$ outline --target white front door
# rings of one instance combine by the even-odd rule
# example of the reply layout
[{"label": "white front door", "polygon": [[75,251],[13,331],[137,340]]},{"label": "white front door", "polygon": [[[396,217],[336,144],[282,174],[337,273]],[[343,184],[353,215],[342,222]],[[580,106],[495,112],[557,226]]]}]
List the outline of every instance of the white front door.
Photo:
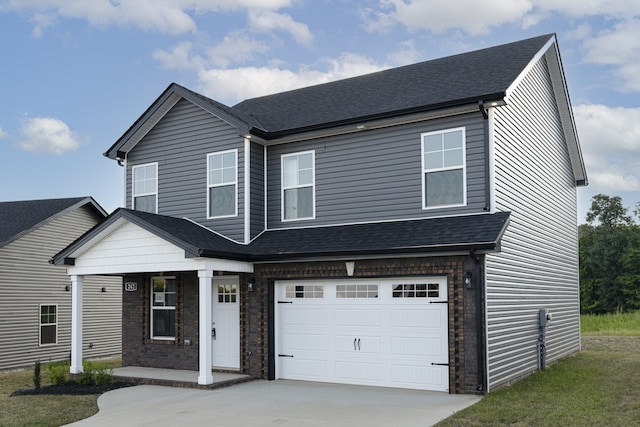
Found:
[{"label": "white front door", "polygon": [[238,276],[220,276],[213,278],[212,325],[211,331],[212,335],[212,364],[214,368],[231,369],[240,369],[239,352],[239,280]]},{"label": "white front door", "polygon": [[328,280],[324,281],[284,281],[276,283],[276,378],[445,391],[449,390],[448,347],[447,282],[445,277],[424,277],[420,278]]}]

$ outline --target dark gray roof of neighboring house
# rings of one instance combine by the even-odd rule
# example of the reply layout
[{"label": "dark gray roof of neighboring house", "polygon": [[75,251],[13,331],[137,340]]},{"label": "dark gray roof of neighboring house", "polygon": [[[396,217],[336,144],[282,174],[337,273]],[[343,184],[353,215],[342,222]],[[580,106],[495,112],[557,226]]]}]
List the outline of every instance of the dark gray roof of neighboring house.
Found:
[{"label": "dark gray roof of neighboring house", "polygon": [[480,101],[501,100],[506,95],[506,91],[553,35],[544,35],[525,40],[391,69],[328,83],[246,100],[232,107],[253,119],[257,127],[269,134],[278,136],[324,126],[333,126],[344,123],[423,111]]},{"label": "dark gray roof of neighboring house", "polygon": [[0,202],[0,247],[22,235],[36,228],[67,210],[71,208],[89,203],[91,203],[96,211],[104,218],[107,213],[90,197],[77,197],[70,198]]},{"label": "dark gray roof of neighboring house", "polygon": [[350,256],[403,254],[478,250],[491,251],[497,250],[510,216],[509,212],[454,217],[365,224],[266,231],[248,245],[239,244],[217,234],[187,219],[177,218],[120,208],[103,221],[52,258],[55,264],[65,263],[72,253],[120,219],[127,220],[185,250],[186,257],[204,257],[251,261],[270,261],[308,258]]}]

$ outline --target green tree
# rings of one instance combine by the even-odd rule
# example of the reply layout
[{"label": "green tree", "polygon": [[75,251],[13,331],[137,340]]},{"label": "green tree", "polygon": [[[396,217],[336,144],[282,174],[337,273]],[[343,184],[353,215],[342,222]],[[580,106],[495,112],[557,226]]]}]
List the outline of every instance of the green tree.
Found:
[{"label": "green tree", "polygon": [[621,197],[617,196],[610,197],[610,196],[599,194],[592,197],[591,202],[591,207],[586,216],[586,220],[590,225],[597,221],[601,225],[611,227],[629,225],[633,224],[633,220],[627,213],[627,209],[623,206]]},{"label": "green tree", "polygon": [[[586,217],[588,224],[579,226],[580,261],[581,309],[583,313],[606,313],[622,310],[640,309],[640,228],[627,213],[620,197],[614,197],[598,194],[592,198],[591,208]],[[633,213],[639,215],[640,204]]]}]

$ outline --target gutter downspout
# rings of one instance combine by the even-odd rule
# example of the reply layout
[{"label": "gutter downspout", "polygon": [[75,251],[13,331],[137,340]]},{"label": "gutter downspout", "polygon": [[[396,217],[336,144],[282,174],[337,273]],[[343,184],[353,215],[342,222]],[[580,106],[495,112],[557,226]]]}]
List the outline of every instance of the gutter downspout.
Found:
[{"label": "gutter downspout", "polygon": [[476,391],[481,392],[485,392],[486,388],[485,384],[484,365],[483,361],[485,352],[484,343],[485,336],[484,325],[483,300],[482,296],[484,291],[484,282],[481,278],[481,262],[474,249],[472,249],[468,255],[474,260],[475,266],[474,276],[476,283],[475,289],[476,291],[476,321],[477,335],[476,339],[477,343],[477,384]]},{"label": "gutter downspout", "polygon": [[480,100],[478,103],[478,107],[484,119],[484,159],[485,181],[485,202],[484,211],[487,212],[491,211],[491,194],[490,163],[490,148],[489,125],[489,114],[487,109],[484,104],[484,101]]}]

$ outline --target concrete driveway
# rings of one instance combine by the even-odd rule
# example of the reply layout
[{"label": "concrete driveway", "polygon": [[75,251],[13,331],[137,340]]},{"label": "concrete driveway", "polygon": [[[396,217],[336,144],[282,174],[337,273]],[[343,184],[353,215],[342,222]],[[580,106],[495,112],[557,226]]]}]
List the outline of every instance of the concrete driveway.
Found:
[{"label": "concrete driveway", "polygon": [[462,395],[451,395],[443,393],[281,380],[275,381],[254,381],[216,390],[203,390],[146,385],[119,389],[105,393],[98,399],[99,413],[89,418],[72,424],[74,426],[190,426],[278,426],[283,425],[299,427],[324,426],[429,426],[480,400],[480,396]]}]

